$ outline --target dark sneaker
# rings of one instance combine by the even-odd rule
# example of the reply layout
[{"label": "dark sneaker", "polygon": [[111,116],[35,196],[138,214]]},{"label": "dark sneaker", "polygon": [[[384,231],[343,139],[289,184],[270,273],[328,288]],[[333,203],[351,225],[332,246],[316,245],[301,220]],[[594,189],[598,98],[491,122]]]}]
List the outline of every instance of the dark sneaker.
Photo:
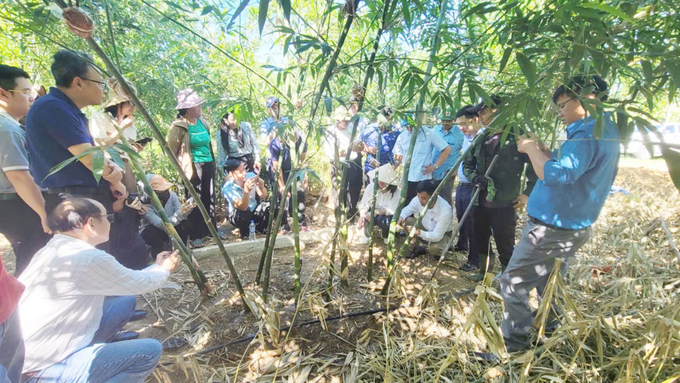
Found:
[{"label": "dark sneaker", "polygon": [[484,280],[484,276],[485,274],[481,272],[479,272],[469,275],[467,275],[466,278],[471,281],[478,282]]},{"label": "dark sneaker", "polygon": [[146,317],[147,313],[147,311],[145,310],[135,310],[132,315],[129,321],[137,321],[142,319]]},{"label": "dark sneaker", "polygon": [[465,264],[459,267],[459,271],[460,270],[464,272],[472,272],[477,270],[478,268],[478,266],[469,263],[465,263]]},{"label": "dark sneaker", "polygon": [[453,249],[454,252],[467,252],[470,250],[466,248],[465,247],[456,245]]},{"label": "dark sneaker", "polygon": [[405,256],[406,259],[413,259],[419,256],[427,253],[427,247],[423,245],[417,245],[409,255]]}]

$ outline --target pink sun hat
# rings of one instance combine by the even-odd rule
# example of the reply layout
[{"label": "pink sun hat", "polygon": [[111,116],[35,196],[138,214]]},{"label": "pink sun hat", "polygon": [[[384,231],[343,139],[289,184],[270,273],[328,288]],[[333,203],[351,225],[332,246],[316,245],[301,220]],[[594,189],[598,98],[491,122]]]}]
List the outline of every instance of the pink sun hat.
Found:
[{"label": "pink sun hat", "polygon": [[204,104],[205,100],[200,97],[197,92],[190,88],[182,90],[178,93],[177,98],[177,106],[174,108],[178,110],[181,109],[187,109]]}]

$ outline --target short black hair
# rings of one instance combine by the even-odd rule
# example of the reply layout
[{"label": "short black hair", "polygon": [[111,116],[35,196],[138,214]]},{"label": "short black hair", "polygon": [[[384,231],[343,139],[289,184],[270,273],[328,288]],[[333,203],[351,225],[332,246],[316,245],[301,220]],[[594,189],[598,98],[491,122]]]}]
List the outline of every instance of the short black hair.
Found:
[{"label": "short black hair", "polygon": [[224,166],[224,171],[226,172],[230,172],[234,171],[240,167],[244,162],[240,160],[236,159],[227,159]]},{"label": "short black hair", "polygon": [[89,218],[100,217],[102,214],[100,208],[93,199],[85,198],[70,198],[61,202],[50,214],[48,218],[48,225],[53,232],[65,232],[80,229],[84,226]]},{"label": "short black hair", "polygon": [[473,118],[478,116],[478,110],[477,112],[475,106],[471,105],[467,105],[458,110],[456,114],[456,119],[464,116],[467,118]]},{"label": "short black hair", "polygon": [[[553,103],[557,105],[557,100],[563,95],[570,97],[585,96],[593,94],[601,101],[606,101],[608,97],[607,93],[608,85],[604,79],[598,75],[584,76],[580,75],[572,78],[565,87],[564,83],[556,89],[553,95]],[[589,90],[590,92],[587,93],[583,92]]]},{"label": "short black hair", "polygon": [[483,110],[487,108],[498,109],[500,105],[501,105],[503,101],[502,97],[496,94],[491,94],[493,95],[489,96],[490,100],[481,102],[471,109],[471,112],[476,112],[474,113],[478,114]]},{"label": "short black hair", "polygon": [[177,118],[181,118],[185,116],[187,112],[187,109],[179,109],[178,111]]},{"label": "short black hair", "polygon": [[75,51],[63,50],[59,50],[53,57],[54,61],[51,67],[51,70],[55,80],[56,86],[69,88],[76,77],[84,78],[92,65],[92,61],[91,57],[84,53]]},{"label": "short black hair", "polygon": [[426,180],[419,182],[416,188],[416,192],[418,193],[425,192],[429,195],[432,196],[437,186],[432,180]]},{"label": "short black hair", "polygon": [[21,68],[5,65],[0,64],[0,88],[7,90],[14,90],[18,84],[16,80],[22,77],[30,80],[29,74]]}]

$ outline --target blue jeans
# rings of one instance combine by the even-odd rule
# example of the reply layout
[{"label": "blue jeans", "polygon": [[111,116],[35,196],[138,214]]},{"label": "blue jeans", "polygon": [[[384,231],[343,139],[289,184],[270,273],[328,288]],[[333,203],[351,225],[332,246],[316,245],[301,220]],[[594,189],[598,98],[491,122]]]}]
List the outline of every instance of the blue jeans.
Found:
[{"label": "blue jeans", "polygon": [[160,359],[162,351],[160,342],[154,339],[139,339],[109,343],[129,320],[135,308],[136,300],[134,296],[122,296],[118,297],[107,297],[104,302],[103,313],[99,329],[95,334],[91,345],[76,352],[60,362],[41,371],[27,382],[31,383],[44,382],[56,383],[60,382],[79,383],[129,383],[144,382],[145,378],[150,375]]},{"label": "blue jeans", "polygon": [[6,321],[0,324],[0,383],[19,383],[23,366],[24,358],[24,344],[19,321],[18,310],[15,310]]}]

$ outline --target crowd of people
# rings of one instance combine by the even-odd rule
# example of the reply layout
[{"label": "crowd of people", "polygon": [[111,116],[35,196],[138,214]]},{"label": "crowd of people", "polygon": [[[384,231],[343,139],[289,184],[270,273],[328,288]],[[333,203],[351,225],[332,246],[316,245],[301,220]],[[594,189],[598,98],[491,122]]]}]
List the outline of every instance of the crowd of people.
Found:
[{"label": "crowd of people", "polygon": [[[155,173],[143,174],[162,204],[162,211],[158,211],[141,188],[126,150],[109,149],[106,156],[98,155],[92,148],[120,143],[141,152],[151,139],[138,139],[131,97],[115,79],[105,79],[84,53],[60,50],[54,55],[51,69],[56,86],[36,99],[29,74],[18,68],[0,64],[0,232],[8,238],[14,250],[17,264],[12,278],[0,262],[0,383],[49,380],[57,382],[104,381],[140,382],[152,372],[162,352],[159,342],[122,329],[128,322],[144,317],[145,311],[135,310],[136,296],[159,288],[180,262],[165,225],[172,224],[182,240],[198,248],[209,234],[208,224],[187,190],[181,198],[172,189],[174,185]],[[496,95],[480,103],[442,114],[440,120],[418,127],[410,114],[398,121],[394,109],[384,106],[373,121],[356,115],[364,96],[361,88],[334,113],[324,135],[323,152],[331,166],[331,178],[337,180],[345,169],[347,218],[355,224],[367,244],[375,195],[374,226],[385,240],[393,220],[401,237],[416,229],[407,259],[430,254],[438,257],[448,249],[458,218],[459,236],[451,251],[467,252],[467,261],[459,267],[471,280],[479,281],[495,267],[496,251],[500,265],[500,285],[506,308],[502,327],[508,351],[520,351],[530,346],[533,318],[528,301],[532,288],[541,294],[557,257],[564,260],[562,272],[566,272],[569,258],[587,241],[617,172],[619,149],[617,128],[605,114],[602,139],[594,137],[595,119],[587,114],[583,99],[606,100],[607,85],[599,76],[577,77],[555,90],[552,100],[567,130],[567,139],[554,151],[526,132],[513,133],[492,124],[507,101]],[[196,191],[216,228],[215,183],[217,172],[224,176],[223,193],[228,220],[242,239],[268,230],[271,211],[283,203],[284,227],[295,210],[302,228],[306,227],[306,177],[293,171],[307,156],[306,132],[281,113],[280,100],[271,96],[264,102],[268,115],[256,132],[250,122],[238,121],[233,110],[222,115],[213,136],[210,122],[203,118],[204,99],[191,88],[177,93],[176,116],[168,131],[167,144]],[[529,218],[519,242],[515,238],[518,210],[526,207]],[[396,218],[404,176],[406,202]],[[88,119],[82,110],[90,105],[98,108]],[[299,177],[295,191],[288,188],[290,177]],[[340,191],[333,181],[333,198],[337,202]],[[297,210],[292,205],[292,193],[297,193]]]}]

